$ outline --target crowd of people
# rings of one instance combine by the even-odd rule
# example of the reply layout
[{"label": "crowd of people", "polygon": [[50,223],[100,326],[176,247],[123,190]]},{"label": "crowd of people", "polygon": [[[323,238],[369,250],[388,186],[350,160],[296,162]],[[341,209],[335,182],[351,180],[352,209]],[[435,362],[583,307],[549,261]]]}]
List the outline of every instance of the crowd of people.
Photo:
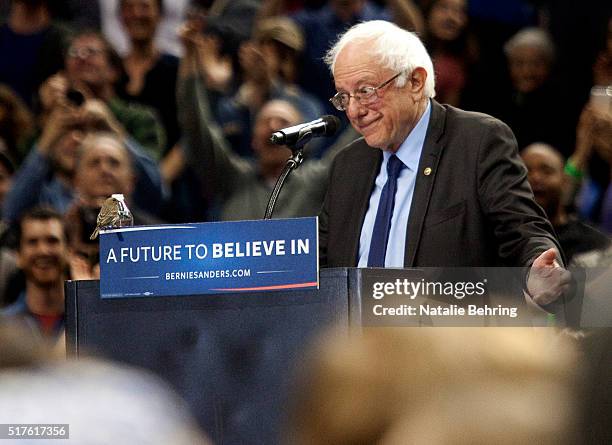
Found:
[{"label": "crowd of people", "polygon": [[[343,122],[336,138],[317,139],[306,147],[306,161],[290,177],[278,201],[274,217],[321,216],[323,265],[351,265],[358,250],[358,266],[386,265],[384,246],[381,263],[372,262],[374,238],[360,228],[377,229],[375,206],[366,212],[369,199],[383,200],[386,168],[392,161],[370,148],[390,148],[413,171],[420,160],[401,157],[401,145],[447,124],[450,143],[438,168],[446,182],[438,181],[433,213],[456,197],[456,205],[416,236],[398,243],[395,266],[436,265],[442,243],[446,251],[446,265],[478,264],[505,249],[508,258],[522,249],[521,265],[529,266],[546,247],[563,251],[541,260],[579,265],[596,252],[598,264],[611,264],[612,203],[612,8],[604,2],[586,1],[577,12],[573,2],[513,0],[493,3],[462,0],[237,0],[140,0],[86,1],[12,0],[0,8],[0,269],[0,312],[25,322],[34,336],[57,342],[64,329],[64,279],[99,279],[98,242],[90,239],[100,206],[113,193],[123,194],[137,224],[174,223],[262,218],[273,186],[291,152],[268,141],[273,131],[333,113]],[[356,23],[373,21],[392,22],[419,37],[433,63],[432,69],[420,67],[366,87],[352,74],[374,64],[363,36],[330,50],[340,35]],[[404,88],[408,83],[418,119],[383,140],[369,127],[368,114],[357,112],[355,102],[366,108],[386,86]],[[502,186],[516,211],[497,217],[495,231],[504,246],[489,244],[491,219]],[[447,233],[461,212],[470,225],[460,243]],[[500,154],[511,163],[499,182],[494,177]],[[481,208],[460,200],[473,189],[479,189]],[[355,193],[354,178],[366,176],[377,183]],[[345,216],[358,206],[362,197],[365,222]],[[453,170],[473,168],[476,185]],[[508,127],[480,114],[465,114],[459,109],[485,113],[503,121]],[[393,98],[390,105],[409,112],[414,110]],[[469,145],[482,133],[482,150]],[[361,134],[366,140],[341,151]],[[339,153],[346,168],[341,171],[334,162]],[[416,203],[425,198],[412,184]],[[433,125],[419,130],[421,116]],[[521,244],[525,236],[542,246]],[[367,142],[370,154],[356,155]],[[531,189],[521,186],[526,173]]]},{"label": "crowd of people", "polygon": [[[290,153],[268,142],[271,131],[330,113],[341,116],[344,130],[336,140],[314,140],[307,148],[307,162],[293,175],[277,206],[277,217],[318,215],[326,191],[328,172],[336,152],[358,135],[328,100],[336,90],[323,56],[340,33],[356,22],[377,19],[390,20],[420,36],[434,62],[436,101],[493,115],[509,125],[526,156],[533,144],[544,144],[557,165],[539,170],[527,161],[536,198],[549,214],[563,247],[571,254],[605,248],[612,228],[611,147],[612,22],[609,9],[596,2],[584,8],[583,15],[571,16],[556,2],[507,1],[503,15],[478,2],[465,0],[284,2],[279,0],[227,2],[198,0],[174,2],[131,0],[104,2],[60,2],[13,0],[1,12],[5,18],[0,30],[0,189],[3,248],[8,256],[17,249],[16,228],[29,209],[42,206],[58,211],[73,230],[68,231],[69,252],[91,265],[73,276],[96,277],[96,246],[84,235],[95,223],[96,210],[110,193],[124,193],[136,215],[136,223],[163,222],[173,223],[262,218],[268,193]],[[88,172],[80,160],[83,146],[112,146],[128,154],[106,164],[99,162]],[[577,30],[570,42],[558,30],[573,21]],[[18,294],[3,294],[5,304],[16,300]],[[5,280],[1,288],[18,289]],[[123,165],[130,173],[121,178]]]}]

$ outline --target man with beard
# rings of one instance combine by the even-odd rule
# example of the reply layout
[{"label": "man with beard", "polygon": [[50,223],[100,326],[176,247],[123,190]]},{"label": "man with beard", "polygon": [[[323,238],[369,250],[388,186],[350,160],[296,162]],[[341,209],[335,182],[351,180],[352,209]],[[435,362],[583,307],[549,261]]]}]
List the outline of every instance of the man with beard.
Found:
[{"label": "man with beard", "polygon": [[568,263],[577,254],[593,250],[602,250],[610,246],[610,239],[603,233],[568,214],[562,202],[562,198],[564,186],[564,161],[561,154],[551,146],[543,143],[536,143],[528,146],[521,152],[521,156],[528,169],[528,180],[533,190],[536,202],[544,209],[555,230]]},{"label": "man with beard", "polygon": [[32,333],[45,339],[57,339],[63,331],[64,321],[64,280],[68,278],[69,253],[66,232],[62,216],[51,208],[37,207],[27,212],[23,217],[19,225],[19,242],[17,256],[17,263],[25,278],[25,287],[15,303],[3,309],[2,315],[9,318],[17,319],[31,329]]}]

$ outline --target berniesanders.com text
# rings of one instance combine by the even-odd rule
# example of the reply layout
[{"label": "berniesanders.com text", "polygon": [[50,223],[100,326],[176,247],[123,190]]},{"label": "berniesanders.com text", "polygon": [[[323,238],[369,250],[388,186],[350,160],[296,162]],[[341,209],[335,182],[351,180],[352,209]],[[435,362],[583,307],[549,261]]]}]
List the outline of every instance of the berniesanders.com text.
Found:
[{"label": "berniesanders.com text", "polygon": [[224,269],[222,270],[211,270],[191,271],[169,272],[165,272],[165,280],[187,280],[210,279],[239,278],[251,276],[251,269]]}]

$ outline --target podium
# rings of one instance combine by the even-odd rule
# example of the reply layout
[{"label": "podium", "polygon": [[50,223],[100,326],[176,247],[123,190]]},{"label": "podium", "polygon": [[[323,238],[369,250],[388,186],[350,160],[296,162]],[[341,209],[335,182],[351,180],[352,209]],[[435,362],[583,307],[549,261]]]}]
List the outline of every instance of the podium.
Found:
[{"label": "podium", "polygon": [[[376,325],[373,309],[382,302],[392,308],[412,305],[416,307],[443,306],[456,311],[469,305],[494,308],[516,306],[518,317],[512,318],[507,315],[440,316],[424,315],[386,319],[393,325],[418,326],[528,326],[530,321],[522,290],[523,270],[516,268],[503,275],[495,268],[490,270],[380,269],[337,268],[320,270],[320,289],[230,293],[201,295],[113,298],[101,299],[99,281],[70,281],[66,283],[66,331],[68,352],[76,357],[90,353],[150,370],[162,377],[186,400],[202,428],[216,444],[279,444],[295,370],[303,363],[305,348],[326,328],[332,325],[347,328]],[[486,284],[488,293],[459,299],[456,293],[447,297],[426,296],[413,298],[406,295],[404,286],[394,290],[398,295],[377,296],[373,291],[392,287],[400,279],[417,283],[456,280],[461,284],[467,279]],[[498,294],[516,296],[509,299],[496,299]]]},{"label": "podium", "polygon": [[186,400],[198,422],[216,444],[271,444],[279,442],[294,368],[299,366],[305,348],[322,330],[333,324],[347,327],[360,321],[360,300],[357,269],[338,268],[321,270],[319,290],[302,290],[212,295],[100,299],[99,281],[70,281],[66,283],[66,333],[68,353],[77,356],[89,353],[150,370],[162,377]]}]

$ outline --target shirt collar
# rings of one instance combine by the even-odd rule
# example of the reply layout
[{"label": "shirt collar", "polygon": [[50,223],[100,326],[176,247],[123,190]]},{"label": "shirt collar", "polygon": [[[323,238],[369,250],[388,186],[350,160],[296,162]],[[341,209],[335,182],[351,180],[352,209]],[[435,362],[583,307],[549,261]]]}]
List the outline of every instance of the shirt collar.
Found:
[{"label": "shirt collar", "polygon": [[[414,128],[409,134],[395,154],[403,163],[407,167],[414,172],[417,170],[427,130],[431,113],[431,102],[428,98],[427,106],[425,111]],[[384,154],[386,161],[390,157],[392,153],[385,151]]]}]

